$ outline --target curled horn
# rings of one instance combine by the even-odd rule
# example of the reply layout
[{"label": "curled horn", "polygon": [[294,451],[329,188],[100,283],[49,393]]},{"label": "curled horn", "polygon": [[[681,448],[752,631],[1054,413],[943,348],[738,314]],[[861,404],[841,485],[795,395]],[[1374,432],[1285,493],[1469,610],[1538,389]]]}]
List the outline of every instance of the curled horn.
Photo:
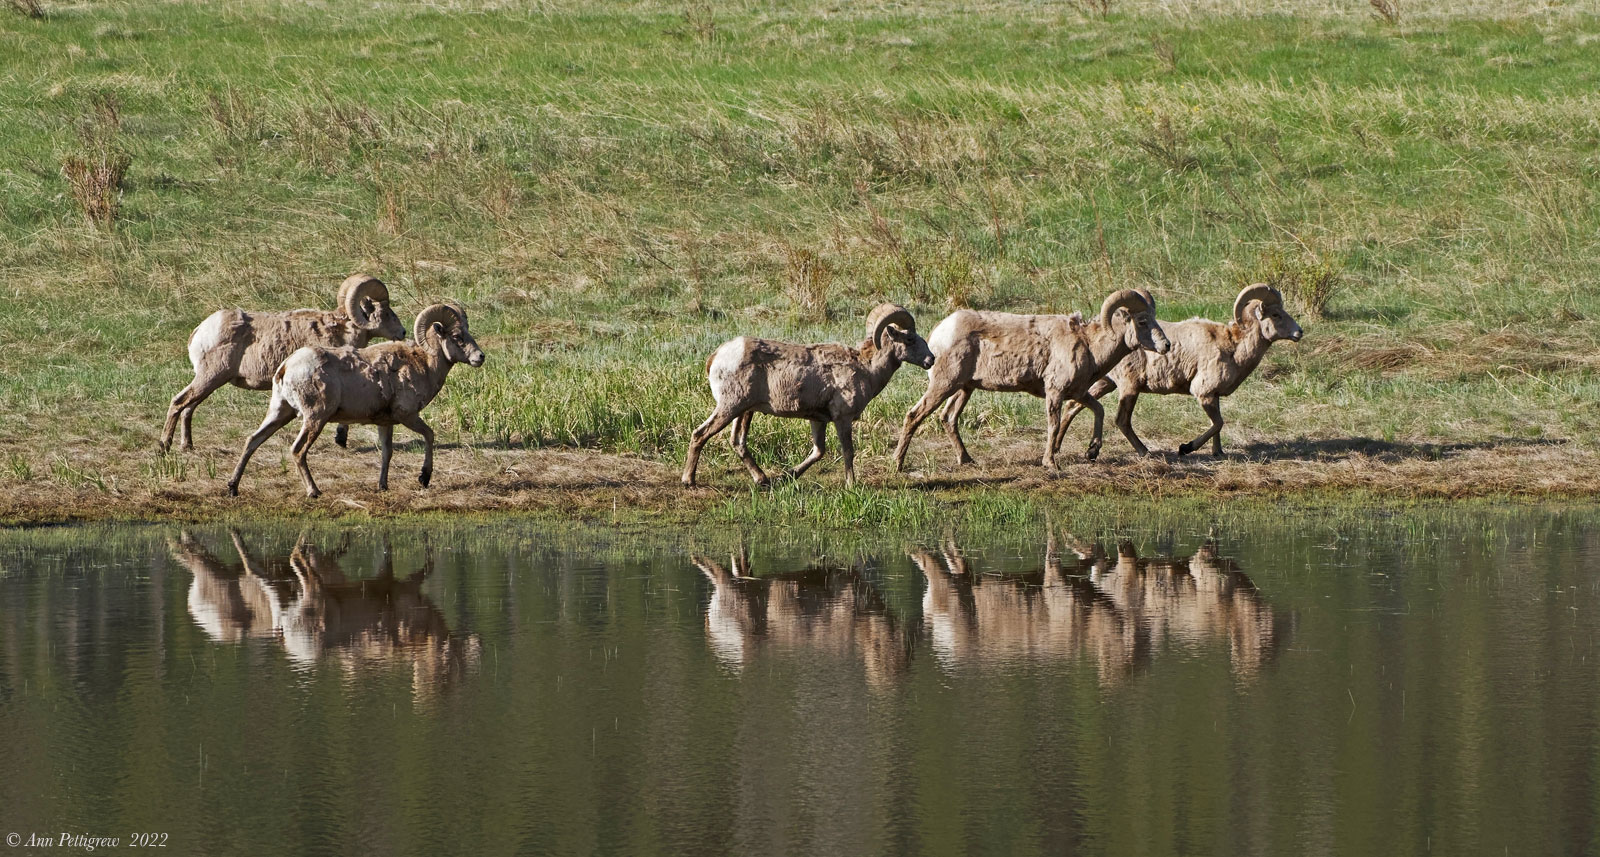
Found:
[{"label": "curled horn", "polygon": [[1113,293],[1107,297],[1102,305],[1099,317],[1100,324],[1109,325],[1113,315],[1117,309],[1127,307],[1131,313],[1148,312],[1154,313],[1154,302],[1139,290],[1131,289],[1124,289]]},{"label": "curled horn", "polygon": [[386,302],[390,299],[386,285],[378,278],[363,274],[355,274],[346,278],[339,288],[337,302],[339,308],[360,325],[366,326],[371,320],[363,308],[364,301],[370,300],[375,303]]},{"label": "curled horn", "polygon": [[1266,305],[1282,305],[1283,299],[1280,291],[1264,283],[1258,283],[1245,287],[1239,294],[1234,304],[1233,315],[1235,322],[1242,324],[1246,321],[1244,313],[1249,303],[1253,301],[1259,301]]},{"label": "curled horn", "polygon": [[910,332],[915,332],[915,323],[912,314],[903,307],[895,304],[885,303],[875,308],[868,316],[867,325],[868,337],[875,347],[881,347],[881,338],[884,331],[892,324]]},{"label": "curled horn", "polygon": [[1156,303],[1151,293],[1146,289],[1134,289],[1140,296],[1144,298],[1149,308],[1150,314],[1154,315],[1156,311]]},{"label": "curled horn", "polygon": [[424,337],[434,323],[440,323],[449,332],[462,332],[468,329],[465,312],[458,307],[446,304],[434,304],[422,310],[416,318],[414,332],[418,343],[422,344]]}]

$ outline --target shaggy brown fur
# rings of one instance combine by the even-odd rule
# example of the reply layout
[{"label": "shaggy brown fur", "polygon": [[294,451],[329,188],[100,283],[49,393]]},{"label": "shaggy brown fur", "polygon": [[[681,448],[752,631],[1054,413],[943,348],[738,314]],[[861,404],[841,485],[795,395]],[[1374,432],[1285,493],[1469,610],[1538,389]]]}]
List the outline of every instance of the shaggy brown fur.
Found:
[{"label": "shaggy brown fur", "polygon": [[944,319],[928,337],[937,359],[929,375],[929,387],[919,402],[907,413],[894,457],[897,470],[901,469],[911,440],[921,423],[948,399],[943,421],[961,465],[973,463],[958,430],[959,417],[973,390],[1028,393],[1045,399],[1048,425],[1043,465],[1052,471],[1064,432],[1061,416],[1063,403],[1070,398],[1081,402],[1096,414],[1095,430],[1086,456],[1092,461],[1100,450],[1103,410],[1088,394],[1090,387],[1129,353],[1139,349],[1165,351],[1169,344],[1154,316],[1154,304],[1147,294],[1125,289],[1107,296],[1096,320],[1085,323],[1080,315],[1028,315],[960,310]]},{"label": "shaggy brown fur", "polygon": [[854,481],[853,423],[888,382],[903,361],[927,368],[934,360],[926,342],[916,334],[914,320],[907,310],[892,304],[882,304],[868,316],[868,340],[856,349],[836,344],[802,345],[745,337],[733,339],[719,347],[707,363],[708,381],[717,404],[709,418],[692,433],[681,482],[693,486],[700,451],[709,439],[732,424],[731,443],[758,485],[769,481],[744,444],[751,419],[756,412],[809,420],[812,426],[813,452],[790,472],[796,478],[824,456],[826,425],[834,424],[843,456],[847,484]]},{"label": "shaggy brown fur", "polygon": [[[1193,395],[1210,419],[1210,427],[1193,440],[1179,445],[1178,455],[1186,455],[1211,440],[1213,456],[1222,455],[1220,398],[1231,394],[1249,377],[1275,340],[1299,341],[1303,332],[1297,322],[1285,312],[1281,293],[1263,283],[1242,289],[1235,303],[1235,319],[1227,324],[1196,318],[1164,325],[1173,346],[1166,354],[1132,353],[1088,391],[1094,400],[1114,389],[1121,391],[1115,422],[1137,453],[1149,452],[1132,427],[1132,413],[1140,393]],[[1074,403],[1064,419],[1068,424],[1082,406]]]},{"label": "shaggy brown fur", "polygon": [[373,337],[400,341],[405,335],[405,328],[390,306],[387,287],[375,277],[357,274],[346,279],[339,289],[337,311],[306,310],[258,313],[236,309],[216,311],[194,330],[189,343],[189,354],[196,378],[171,400],[160,444],[163,451],[169,449],[180,420],[182,427],[180,449],[192,449],[191,423],[194,410],[214,392],[227,384],[250,390],[269,390],[274,372],[291,353],[304,346],[364,348]]},{"label": "shaggy brown fur", "polygon": [[394,425],[403,425],[425,438],[425,457],[418,481],[426,488],[431,478],[435,434],[419,415],[442,388],[452,365],[465,362],[477,368],[485,358],[469,331],[465,314],[454,306],[435,305],[423,310],[416,320],[417,343],[388,343],[363,349],[303,347],[285,360],[274,375],[273,394],[267,417],[247,443],[227,488],[234,496],[247,463],[260,444],[299,414],[303,426],[291,449],[309,497],[320,496],[306,461],[307,452],[327,423],[334,421],[378,426],[380,454],[379,489],[386,489]]}]

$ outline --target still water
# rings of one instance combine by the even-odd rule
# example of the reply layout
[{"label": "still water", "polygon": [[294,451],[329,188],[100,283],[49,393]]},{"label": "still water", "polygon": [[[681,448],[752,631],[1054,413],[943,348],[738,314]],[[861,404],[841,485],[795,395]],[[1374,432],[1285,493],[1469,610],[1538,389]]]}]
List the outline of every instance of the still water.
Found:
[{"label": "still water", "polygon": [[543,530],[531,524],[246,530],[154,528],[53,529],[0,534],[0,834],[118,837],[162,833],[168,854],[1576,854],[1600,851],[1600,510],[1526,509],[1352,517],[1299,515],[1228,528],[1195,521],[1074,531],[1060,521],[972,538]]}]

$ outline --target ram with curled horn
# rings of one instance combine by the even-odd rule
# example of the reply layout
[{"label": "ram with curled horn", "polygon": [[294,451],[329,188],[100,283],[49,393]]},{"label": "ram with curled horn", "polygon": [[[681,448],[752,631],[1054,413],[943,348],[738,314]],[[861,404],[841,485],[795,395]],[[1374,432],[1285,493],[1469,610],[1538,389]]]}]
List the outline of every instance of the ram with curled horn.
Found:
[{"label": "ram with curled horn", "polygon": [[935,357],[927,391],[906,416],[895,454],[896,469],[902,469],[911,438],[923,421],[944,403],[943,424],[955,451],[958,465],[973,463],[959,433],[958,421],[973,391],[1022,392],[1045,399],[1047,428],[1042,465],[1056,470],[1056,457],[1067,426],[1061,417],[1063,405],[1070,399],[1092,409],[1097,422],[1085,457],[1096,459],[1102,443],[1103,410],[1088,393],[1092,386],[1131,352],[1166,352],[1170,345],[1155,317],[1153,299],[1145,292],[1126,288],[1106,296],[1095,320],[1085,321],[1080,313],[1027,315],[990,311],[959,310],[942,320],[927,337]]},{"label": "ram with curled horn", "polygon": [[[1120,393],[1115,422],[1137,453],[1148,454],[1148,449],[1133,430],[1132,414],[1140,394],[1191,394],[1210,419],[1210,426],[1193,440],[1179,445],[1179,456],[1199,450],[1209,439],[1214,457],[1222,455],[1220,399],[1234,392],[1260,363],[1273,341],[1301,341],[1303,329],[1286,311],[1282,294],[1270,285],[1259,283],[1242,288],[1233,305],[1233,320],[1227,324],[1199,318],[1164,324],[1173,347],[1165,354],[1132,353],[1089,390],[1094,400],[1115,389]],[[1076,407],[1066,417],[1070,422]]]},{"label": "ram with curled horn", "polygon": [[709,418],[692,432],[682,481],[686,486],[695,484],[697,461],[704,443],[732,424],[731,443],[756,483],[765,486],[769,479],[755,461],[745,442],[750,421],[755,413],[805,419],[811,422],[813,449],[789,474],[798,477],[825,455],[827,425],[834,425],[844,461],[846,485],[855,482],[852,426],[871,401],[880,393],[903,362],[927,369],[935,360],[925,340],[917,334],[913,315],[903,307],[886,303],[875,308],[867,317],[866,340],[856,347],[833,344],[802,345],[740,336],[721,345],[706,362],[709,385],[716,404]]},{"label": "ram with curled horn", "polygon": [[[289,355],[304,346],[363,348],[375,337],[397,341],[405,339],[405,327],[391,307],[388,289],[380,279],[360,273],[349,277],[339,287],[336,311],[302,309],[283,312],[255,312],[236,309],[215,311],[192,332],[187,349],[196,377],[171,400],[160,443],[163,452],[170,449],[174,434],[181,421],[181,449],[192,449],[191,421],[195,409],[210,395],[227,384],[250,390],[270,390],[273,373]],[[337,434],[343,446],[346,429],[342,424]]]},{"label": "ram with curled horn", "polygon": [[304,347],[291,354],[273,374],[271,403],[265,421],[249,439],[228,484],[229,493],[235,495],[245,467],[259,445],[298,415],[303,423],[290,450],[310,498],[320,496],[306,461],[308,451],[328,422],[374,425],[378,431],[380,458],[379,490],[386,490],[394,426],[401,425],[424,437],[425,458],[418,479],[425,488],[431,481],[435,435],[419,414],[441,391],[452,366],[462,362],[476,368],[484,363],[484,354],[470,333],[466,313],[457,306],[437,303],[421,311],[414,324],[415,342],[389,342],[362,349],[348,348]]}]

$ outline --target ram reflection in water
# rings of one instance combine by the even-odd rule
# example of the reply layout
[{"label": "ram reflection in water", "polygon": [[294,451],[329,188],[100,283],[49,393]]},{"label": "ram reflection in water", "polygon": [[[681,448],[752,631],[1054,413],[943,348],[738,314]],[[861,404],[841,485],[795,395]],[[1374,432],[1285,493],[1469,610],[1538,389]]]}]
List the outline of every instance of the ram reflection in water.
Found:
[{"label": "ram reflection in water", "polygon": [[326,554],[302,536],[285,559],[262,562],[251,557],[236,532],[230,535],[240,562],[238,568],[222,561],[187,532],[169,542],[175,558],[194,575],[188,597],[189,614],[211,639],[220,643],[233,643],[252,638],[279,640],[291,661],[310,667],[330,657],[352,675],[376,666],[404,666],[412,671],[413,691],[422,700],[477,666],[481,645],[476,635],[452,635],[443,615],[421,589],[433,568],[431,555],[420,570],[397,579],[390,552],[384,543],[376,577],[348,581],[339,561],[349,542]]},{"label": "ram reflection in water", "polygon": [[798,572],[758,578],[751,576],[748,557],[742,551],[732,555],[728,565],[698,554],[692,561],[712,584],[713,590],[706,614],[706,627],[710,647],[720,663],[738,671],[763,647],[832,655],[842,659],[861,659],[869,682],[879,687],[904,671],[909,662],[906,634],[888,612],[882,595],[856,571],[810,567]]},{"label": "ram reflection in water", "polygon": [[1033,574],[998,576],[979,573],[953,542],[938,551],[915,549],[910,556],[928,581],[922,607],[936,659],[945,667],[998,666],[1090,656],[1096,662],[1102,681],[1114,684],[1147,662],[1156,648],[1173,642],[1190,647],[1227,639],[1233,672],[1242,679],[1252,678],[1286,640],[1287,631],[1233,561],[1219,557],[1214,543],[1208,543],[1188,558],[1139,558],[1130,543],[1120,544],[1115,555],[1069,540],[1066,558],[1053,534],[1047,543],[1044,567]]}]

